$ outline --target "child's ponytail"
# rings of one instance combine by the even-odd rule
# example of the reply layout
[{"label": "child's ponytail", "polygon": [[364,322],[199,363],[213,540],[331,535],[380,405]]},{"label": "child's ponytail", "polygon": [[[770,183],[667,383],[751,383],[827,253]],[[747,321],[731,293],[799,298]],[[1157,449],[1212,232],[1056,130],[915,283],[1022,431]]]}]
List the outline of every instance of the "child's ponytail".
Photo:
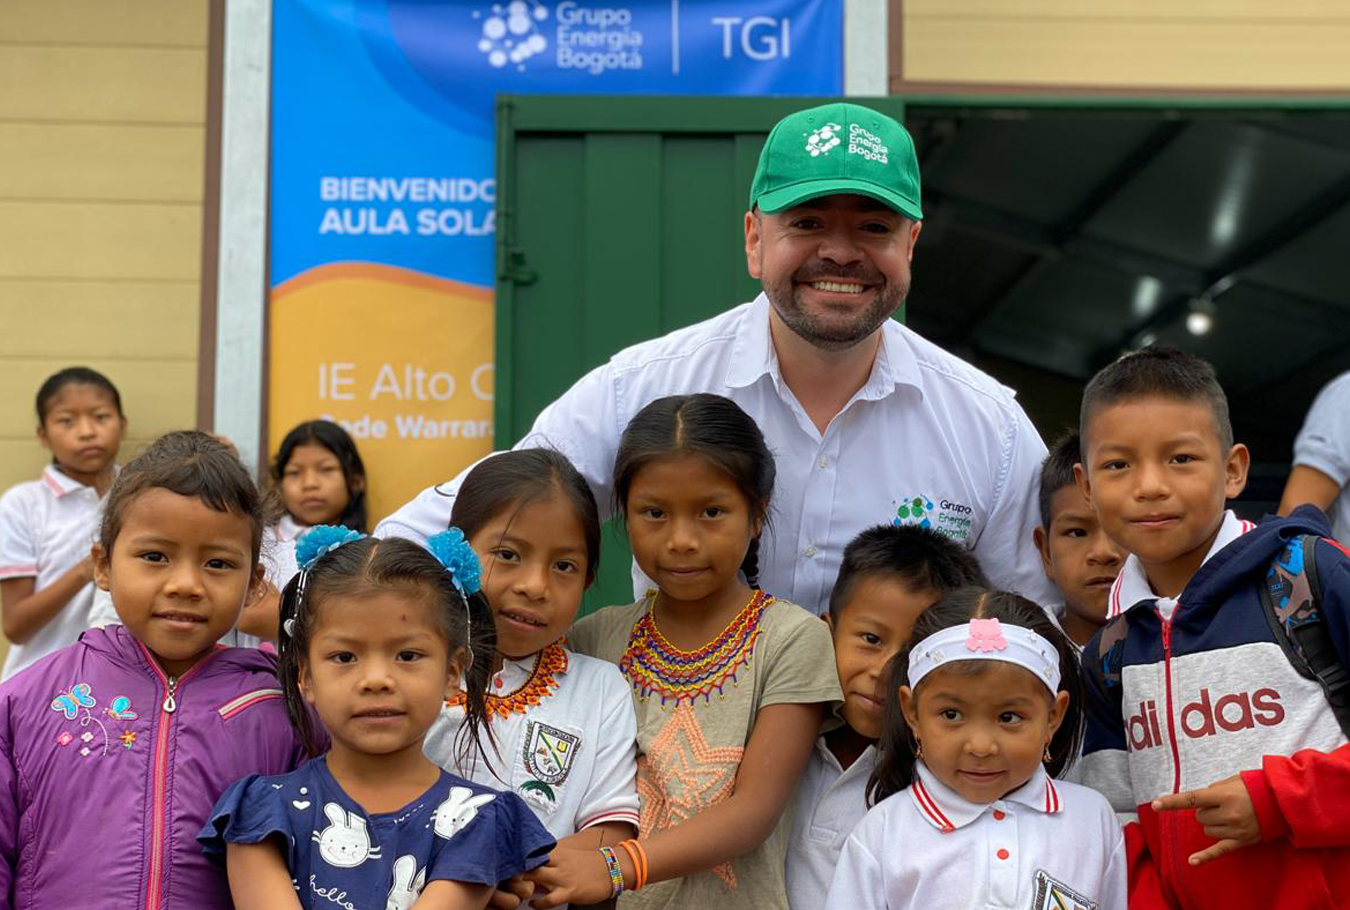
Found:
[{"label": "child's ponytail", "polygon": [[485,731],[489,742],[495,741],[488,721],[487,693],[496,651],[496,638],[494,620],[486,597],[481,589],[467,595],[464,599],[467,622],[466,641],[468,660],[463,676],[465,722],[456,735],[455,748],[460,767],[467,767],[467,760],[475,749],[487,757],[482,745],[482,736]]},{"label": "child's ponytail", "polygon": [[280,594],[280,619],[277,642],[278,656],[278,675],[288,718],[306,754],[312,758],[321,752],[311,712],[299,686],[300,660],[307,652],[311,623],[300,608],[302,573],[293,576]]}]

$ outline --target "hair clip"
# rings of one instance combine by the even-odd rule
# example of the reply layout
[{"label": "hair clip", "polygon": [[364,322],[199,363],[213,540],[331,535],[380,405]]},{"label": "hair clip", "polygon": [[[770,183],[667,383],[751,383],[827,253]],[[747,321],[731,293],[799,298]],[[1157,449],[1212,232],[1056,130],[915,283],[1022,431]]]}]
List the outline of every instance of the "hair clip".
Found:
[{"label": "hair clip", "polygon": [[480,590],[481,567],[477,556],[459,528],[451,527],[430,537],[427,543],[428,549],[450,574],[455,585],[466,598]]},{"label": "hair clip", "polygon": [[295,633],[295,628],[296,622],[294,617],[290,617],[283,621],[282,627],[285,634],[288,638],[293,638]]},{"label": "hair clip", "polygon": [[366,537],[363,533],[342,526],[318,525],[306,531],[295,544],[295,553],[298,566],[303,570],[309,570],[324,555],[342,545]]},{"label": "hair clip", "polygon": [[969,624],[969,632],[966,644],[967,650],[977,652],[1003,651],[1007,649],[1008,643],[1002,632],[998,618],[989,619],[970,619]]}]

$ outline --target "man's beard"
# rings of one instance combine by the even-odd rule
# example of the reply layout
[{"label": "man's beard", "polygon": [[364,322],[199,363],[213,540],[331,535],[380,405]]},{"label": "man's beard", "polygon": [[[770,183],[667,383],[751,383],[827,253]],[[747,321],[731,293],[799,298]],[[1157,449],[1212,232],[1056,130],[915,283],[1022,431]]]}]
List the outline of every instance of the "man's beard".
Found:
[{"label": "man's beard", "polygon": [[[794,333],[814,346],[823,350],[845,350],[865,340],[893,315],[904,301],[909,288],[908,280],[893,286],[878,272],[866,268],[833,266],[826,268],[819,264],[809,264],[800,269],[789,279],[776,282],[763,282],[764,291],[780,318]],[[869,289],[875,289],[875,297],[867,307],[846,321],[840,321],[810,310],[801,299],[802,285],[819,280],[847,282],[851,279],[862,283]]]}]

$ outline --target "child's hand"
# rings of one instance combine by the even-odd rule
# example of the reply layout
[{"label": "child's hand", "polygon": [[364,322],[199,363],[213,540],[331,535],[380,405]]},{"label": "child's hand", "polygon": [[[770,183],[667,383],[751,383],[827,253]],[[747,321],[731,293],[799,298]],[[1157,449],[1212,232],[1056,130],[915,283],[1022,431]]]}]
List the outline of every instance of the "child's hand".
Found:
[{"label": "child's hand", "polygon": [[546,892],[543,897],[535,897],[534,906],[543,910],[567,903],[586,905],[596,904],[609,898],[612,890],[605,860],[599,850],[584,850],[557,848],[552,853],[547,864],[525,874],[525,878],[536,884],[536,892]]},{"label": "child's hand", "polygon": [[1218,842],[1190,856],[1189,863],[1196,866],[1259,841],[1260,837],[1259,823],[1249,794],[1240,776],[1235,775],[1204,788],[1165,796],[1153,800],[1151,804],[1154,811],[1185,809],[1196,809],[1196,821],[1204,825],[1204,833]]},{"label": "child's hand", "polygon": [[488,905],[489,910],[515,910],[525,901],[532,897],[534,892],[534,887],[532,883],[525,880],[523,875],[518,875],[498,884],[498,889],[493,892]]}]

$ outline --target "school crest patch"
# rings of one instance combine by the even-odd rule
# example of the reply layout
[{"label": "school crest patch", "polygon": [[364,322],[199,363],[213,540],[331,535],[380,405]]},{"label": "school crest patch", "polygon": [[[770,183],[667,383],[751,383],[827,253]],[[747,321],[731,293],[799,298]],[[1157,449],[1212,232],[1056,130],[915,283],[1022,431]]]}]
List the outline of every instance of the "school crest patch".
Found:
[{"label": "school crest patch", "polygon": [[1097,902],[1089,899],[1071,889],[1042,870],[1038,870],[1035,875],[1035,892],[1031,910],[1099,910]]},{"label": "school crest patch", "polygon": [[524,761],[526,769],[538,781],[555,787],[564,783],[570,771],[581,741],[579,736],[538,721],[529,721],[525,738]]}]

